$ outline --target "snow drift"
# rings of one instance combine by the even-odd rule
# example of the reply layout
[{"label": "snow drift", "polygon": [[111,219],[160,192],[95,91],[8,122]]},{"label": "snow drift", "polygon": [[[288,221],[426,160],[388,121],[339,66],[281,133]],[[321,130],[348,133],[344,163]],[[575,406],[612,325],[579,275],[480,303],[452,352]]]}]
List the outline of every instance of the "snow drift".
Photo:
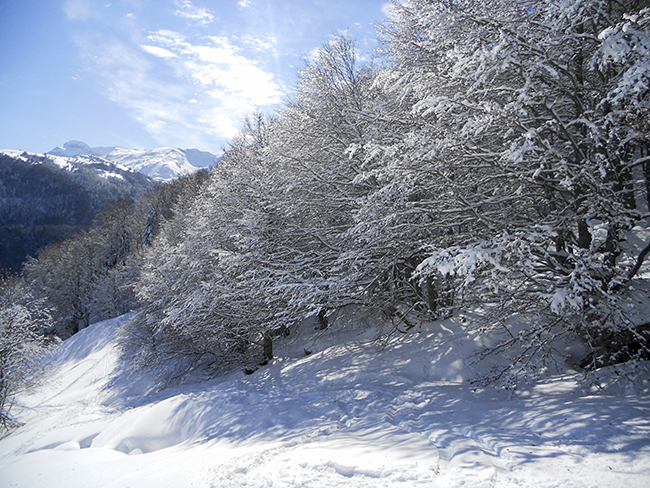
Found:
[{"label": "snow drift", "polygon": [[[615,394],[583,394],[574,374],[552,377],[536,386],[514,392],[474,389],[469,381],[480,366],[466,359],[479,349],[485,338],[466,332],[460,319],[428,324],[399,337],[377,339],[369,329],[317,332],[306,324],[276,348],[277,358],[250,376],[237,371],[226,377],[154,392],[146,375],[128,375],[118,369],[115,342],[118,329],[129,319],[129,315],[93,325],[74,336],[47,359],[45,376],[39,387],[18,397],[16,414],[25,425],[0,442],[0,485],[15,487],[93,487],[274,486],[293,487],[364,486],[645,487],[650,479],[650,395],[633,387]],[[603,377],[602,386],[615,371],[609,369]]]}]

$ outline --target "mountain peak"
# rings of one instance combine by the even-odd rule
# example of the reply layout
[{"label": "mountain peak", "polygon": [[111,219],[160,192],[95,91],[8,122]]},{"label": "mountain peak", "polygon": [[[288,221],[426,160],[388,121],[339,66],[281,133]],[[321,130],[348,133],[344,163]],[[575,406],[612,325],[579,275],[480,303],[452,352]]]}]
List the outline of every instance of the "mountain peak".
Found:
[{"label": "mountain peak", "polygon": [[81,141],[73,140],[67,142],[62,146],[67,149],[77,148],[86,149],[90,149],[90,147],[85,143]]},{"label": "mountain peak", "polygon": [[81,141],[73,140],[66,142],[63,146],[59,146],[49,151],[49,154],[60,156],[66,156],[87,155],[94,155],[91,148],[85,143]]}]

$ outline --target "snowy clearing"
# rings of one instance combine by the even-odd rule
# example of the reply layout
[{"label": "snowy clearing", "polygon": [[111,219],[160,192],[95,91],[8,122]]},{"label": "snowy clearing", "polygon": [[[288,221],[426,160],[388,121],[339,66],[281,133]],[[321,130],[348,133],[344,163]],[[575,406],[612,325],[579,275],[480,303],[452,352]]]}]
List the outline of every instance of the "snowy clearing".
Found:
[{"label": "snowy clearing", "polygon": [[[243,487],[415,486],[452,487],[647,487],[650,481],[650,394],[630,391],[606,395],[584,395],[576,385],[577,375],[557,376],[508,398],[508,392],[490,390],[474,391],[467,380],[474,374],[466,358],[481,341],[465,333],[461,323],[453,320],[435,323],[389,341],[370,340],[368,329],[321,337],[308,345],[295,337],[276,350],[277,358],[253,374],[234,373],[228,377],[146,394],[147,378],[120,377],[114,340],[118,329],[129,316],[94,324],[73,337],[48,359],[47,374],[39,387],[18,397],[14,412],[25,425],[0,441],[0,487]],[[307,357],[302,350],[308,346],[314,351]]]}]

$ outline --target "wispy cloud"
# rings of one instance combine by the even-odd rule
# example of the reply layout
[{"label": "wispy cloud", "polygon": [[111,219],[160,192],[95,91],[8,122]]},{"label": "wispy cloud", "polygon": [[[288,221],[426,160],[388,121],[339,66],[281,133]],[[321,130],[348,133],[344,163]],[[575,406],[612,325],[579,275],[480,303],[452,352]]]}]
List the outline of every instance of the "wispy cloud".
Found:
[{"label": "wispy cloud", "polygon": [[162,58],[169,58],[176,57],[176,55],[168,50],[160,47],[155,46],[143,45],[142,49],[152,55]]},{"label": "wispy cloud", "polygon": [[78,41],[85,46],[87,61],[101,81],[109,98],[127,110],[156,139],[163,145],[216,149],[236,134],[244,117],[257,109],[280,103],[283,92],[271,73],[267,72],[255,61],[246,57],[228,38],[212,36],[189,42],[181,33],[168,30],[159,30],[148,35],[145,42],[136,47],[122,41],[87,36]]},{"label": "wispy cloud", "polygon": [[[159,46],[149,46],[148,52],[160,57],[164,57],[175,70],[179,79],[196,81],[200,86],[194,88],[216,100],[228,100],[228,104],[237,107],[238,113],[248,113],[258,106],[279,103],[282,93],[272,74],[267,72],[254,61],[240,54],[240,49],[225,37],[210,36],[201,43],[191,43],[185,40],[182,35],[169,31],[159,31],[149,36],[148,40]],[[155,51],[151,51],[151,47],[158,47]]]},{"label": "wispy cloud", "polygon": [[[216,18],[209,10],[195,6],[190,0],[168,0],[171,10],[151,11],[151,4],[139,3],[108,5],[105,0],[64,0],[64,10],[69,20],[74,21],[76,31],[74,35],[85,70],[83,77],[93,79],[104,95],[123,109],[163,146],[192,147],[216,151],[237,133],[245,116],[255,111],[279,103],[284,94],[282,83],[267,69],[269,52],[274,49],[275,40],[259,36],[237,36],[205,28]],[[242,7],[250,6],[250,1],[239,2]]]},{"label": "wispy cloud", "polygon": [[66,15],[69,20],[80,21],[88,20],[88,19],[96,17],[98,14],[92,1],[93,0],[64,0],[63,8]]},{"label": "wispy cloud", "polygon": [[237,132],[244,117],[258,109],[271,109],[281,101],[295,77],[294,66],[298,66],[300,58],[314,46],[304,41],[311,38],[314,27],[326,25],[332,15],[331,8],[323,19],[304,21],[313,10],[311,3],[262,2],[255,0],[230,0],[219,3],[219,10],[202,7],[216,3],[182,0],[113,2],[107,5],[107,0],[63,0],[67,16],[73,23],[85,70],[79,72],[101,87],[102,93],[117,104],[163,145],[168,145],[216,150]]},{"label": "wispy cloud", "polygon": [[195,7],[189,0],[175,0],[175,4],[180,8],[175,11],[175,15],[182,17],[201,24],[210,24],[214,19],[214,17],[207,9]]}]

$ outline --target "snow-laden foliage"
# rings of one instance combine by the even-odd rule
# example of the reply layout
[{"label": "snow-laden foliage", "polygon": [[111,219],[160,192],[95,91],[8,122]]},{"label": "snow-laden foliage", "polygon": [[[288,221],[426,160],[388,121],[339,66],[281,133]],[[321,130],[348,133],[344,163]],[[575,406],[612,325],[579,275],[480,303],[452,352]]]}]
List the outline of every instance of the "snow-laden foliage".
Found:
[{"label": "snow-laden foliage", "polygon": [[[583,369],[649,356],[643,317],[625,305],[635,285],[644,254],[624,243],[632,228],[648,216],[650,161],[648,157],[648,11],[633,1],[580,0],[528,2],[415,0],[393,4],[389,20],[379,28],[382,44],[380,66],[361,66],[354,43],[344,35],[333,38],[301,69],[296,93],[273,117],[254,116],[231,145],[203,192],[177,210],[143,258],[142,272],[135,286],[142,309],[123,334],[124,351],[140,365],[166,365],[162,376],[175,379],[197,368],[223,369],[267,360],[274,336],[313,316],[320,327],[336,326],[336,309],[352,306],[408,330],[420,319],[441,318],[468,308],[484,310],[483,318],[468,323],[468,327],[506,330],[506,340],[485,351],[509,355],[512,365],[492,375],[508,384],[532,370],[544,371],[549,361],[563,361],[560,343],[581,338],[585,347],[572,364]],[[529,328],[515,330],[509,325],[513,316],[524,318]]]},{"label": "snow-laden foliage", "polygon": [[[647,113],[647,53],[644,25],[646,10],[633,15],[607,2],[590,1],[521,3],[485,2],[415,2],[396,7],[390,24],[384,28],[385,48],[398,69],[387,69],[376,79],[405,106],[412,121],[402,137],[372,151],[383,158],[372,174],[386,182],[379,195],[393,194],[396,182],[420,181],[388,209],[384,197],[371,208],[374,213],[379,206],[386,224],[405,227],[426,218],[426,227],[438,229],[439,235],[428,238],[435,251],[420,267],[418,277],[443,284],[438,276],[453,275],[454,295],[482,303],[498,300],[500,317],[491,317],[498,324],[521,309],[523,300],[533,323],[562,324],[562,331],[573,330],[592,338],[607,330],[627,329],[634,337],[636,324],[619,308],[620,292],[627,270],[620,265],[624,258],[620,244],[623,234],[647,211],[646,202],[635,200],[632,171],[647,147],[648,134],[639,121],[639,114]],[[647,356],[647,339],[642,339],[631,356]],[[541,343],[549,345],[558,334],[556,326]]]},{"label": "snow-laden foliage", "polygon": [[[175,379],[200,366],[221,372],[233,363],[242,363],[263,341],[260,331],[259,310],[265,307],[264,300],[253,300],[251,295],[261,291],[262,284],[253,281],[255,269],[261,277],[264,273],[257,260],[265,253],[264,225],[271,217],[267,191],[272,194],[272,188],[263,186],[263,181],[270,183],[262,169],[251,163],[264,148],[265,124],[261,117],[249,124],[249,130],[233,143],[218,170],[219,177],[212,175],[201,195],[190,204],[180,199],[175,209],[177,216],[162,227],[158,238],[146,252],[142,270],[136,288],[142,308],[124,331],[122,342],[136,364],[142,367],[158,367],[164,382]],[[189,206],[184,210],[179,209],[183,205]]]},{"label": "snow-laden foliage", "polygon": [[3,278],[0,282],[0,435],[15,425],[10,413],[13,397],[19,390],[27,385],[34,372],[34,368],[44,349],[46,340],[43,332],[50,324],[50,317],[49,312],[42,302],[34,298],[21,284],[16,278]]},{"label": "snow-laden foliage", "polygon": [[371,124],[356,112],[363,108],[371,79],[367,73],[356,69],[354,43],[342,36],[323,48],[315,61],[301,72],[301,84],[296,96],[277,117],[268,119],[259,114],[250,119],[239,137],[232,142],[202,195],[187,212],[170,223],[153,246],[136,289],[144,307],[125,331],[123,341],[140,365],[161,366],[172,379],[200,366],[220,371],[239,364],[254,364],[269,358],[268,346],[273,337],[285,333],[290,325],[306,318],[350,303],[349,289],[338,295],[332,291],[343,271],[337,270],[343,236],[351,224],[359,188],[352,183],[357,173],[355,162],[343,154],[349,145],[359,140],[364,127]]},{"label": "snow-laden foliage", "polygon": [[23,280],[32,293],[43,301],[52,312],[53,323],[51,332],[64,339],[98,320],[121,315],[133,306],[133,297],[126,284],[132,274],[126,265],[128,258],[137,246],[137,230],[143,223],[134,210],[134,202],[126,200],[109,205],[99,214],[93,227],[70,238],[42,249],[37,258],[29,258],[23,269]]},{"label": "snow-laden foliage", "polygon": [[[34,296],[40,298],[52,314],[52,329],[48,332],[65,339],[94,322],[121,315],[136,307],[135,296],[132,287],[142,263],[141,251],[149,245],[157,235],[162,222],[169,221],[173,215],[171,208],[177,200],[191,201],[206,179],[207,173],[197,172],[156,188],[136,201],[129,199],[118,201],[105,206],[98,214],[90,227],[65,240],[42,248],[36,257],[28,259],[23,268],[21,286],[25,286]],[[184,207],[179,203],[178,209],[182,214]]]}]

